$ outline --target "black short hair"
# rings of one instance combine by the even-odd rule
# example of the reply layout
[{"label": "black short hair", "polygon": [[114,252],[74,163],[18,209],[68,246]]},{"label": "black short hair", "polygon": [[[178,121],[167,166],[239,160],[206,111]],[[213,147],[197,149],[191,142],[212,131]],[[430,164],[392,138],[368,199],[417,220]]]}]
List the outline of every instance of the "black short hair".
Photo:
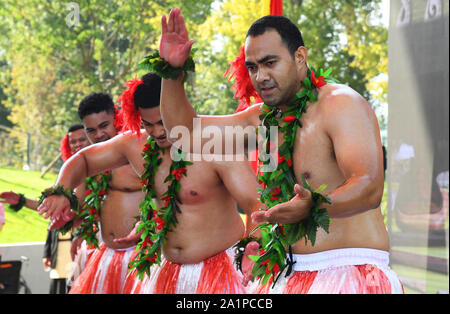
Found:
[{"label": "black short hair", "polygon": [[287,18],[282,16],[272,15],[268,15],[259,19],[251,25],[249,29],[246,37],[254,37],[259,36],[263,34],[267,31],[271,29],[277,31],[280,36],[282,40],[286,45],[288,49],[292,56],[294,56],[295,52],[300,46],[304,46],[304,42],[300,31],[298,27],[291,21]]},{"label": "black short hair", "polygon": [[78,114],[81,121],[86,116],[95,113],[99,113],[104,111],[114,114],[115,110],[113,101],[110,95],[103,93],[92,93],[85,97],[80,103],[78,109]]},{"label": "black short hair", "polygon": [[80,129],[84,129],[84,126],[81,124],[75,124],[71,126],[70,126],[67,132],[68,133],[70,133],[76,131]]},{"label": "black short hair", "polygon": [[152,108],[156,107],[160,105],[161,83],[161,78],[154,73],[147,73],[140,79],[144,82],[138,86],[134,94],[134,101],[136,109],[141,108],[146,108],[144,109]]}]

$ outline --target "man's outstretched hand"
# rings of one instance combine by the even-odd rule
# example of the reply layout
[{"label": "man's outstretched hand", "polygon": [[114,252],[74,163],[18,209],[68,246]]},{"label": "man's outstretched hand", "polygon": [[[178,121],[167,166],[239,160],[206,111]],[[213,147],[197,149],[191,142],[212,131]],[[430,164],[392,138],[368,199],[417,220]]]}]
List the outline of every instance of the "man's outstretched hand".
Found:
[{"label": "man's outstretched hand", "polygon": [[161,19],[162,29],[162,34],[160,42],[159,53],[160,57],[164,59],[171,65],[176,68],[182,67],[188,58],[194,41],[189,39],[183,16],[182,16],[179,8],[173,8],[170,13],[168,22],[165,14]]},{"label": "man's outstretched hand", "polygon": [[310,209],[312,205],[312,197],[311,192],[298,184],[294,185],[294,190],[296,194],[290,201],[276,205],[266,211],[257,211],[252,214],[252,219],[254,224],[259,224],[267,222],[272,223],[279,223],[283,224],[296,223],[308,217]]},{"label": "man's outstretched hand", "polygon": [[11,205],[17,205],[19,202],[20,198],[19,194],[10,191],[8,192],[4,192],[0,193],[0,202],[5,203],[7,203]]},{"label": "man's outstretched hand", "polygon": [[114,242],[115,243],[121,245],[126,245],[130,246],[130,247],[135,245],[139,242],[141,237],[142,231],[138,233],[136,230],[140,223],[139,221],[128,235],[122,238],[117,238],[113,240]]}]

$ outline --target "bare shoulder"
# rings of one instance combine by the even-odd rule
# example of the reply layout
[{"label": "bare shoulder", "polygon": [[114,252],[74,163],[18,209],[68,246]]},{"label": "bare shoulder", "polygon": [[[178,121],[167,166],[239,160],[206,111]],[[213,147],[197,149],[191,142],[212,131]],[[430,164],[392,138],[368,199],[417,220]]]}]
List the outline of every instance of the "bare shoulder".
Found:
[{"label": "bare shoulder", "polygon": [[322,113],[326,120],[330,122],[335,121],[340,117],[347,116],[352,118],[363,117],[372,119],[376,117],[370,105],[367,100],[363,98],[360,94],[350,87],[342,84],[328,84],[323,87],[319,95],[319,99],[318,106],[319,104],[321,115]]},{"label": "bare shoulder", "polygon": [[244,110],[234,114],[232,116],[239,120],[239,124],[243,126],[256,126],[260,125],[260,121],[259,117],[261,113],[260,109],[262,105],[262,103],[252,105]]},{"label": "bare shoulder", "polygon": [[261,105],[262,107],[263,103],[258,103],[260,104],[255,104],[251,106],[244,111],[246,113],[248,121],[249,121],[249,125],[257,126],[260,125],[261,122],[259,116],[260,118],[261,112]]},{"label": "bare shoulder", "polygon": [[136,151],[142,151],[143,147],[147,141],[148,136],[145,131],[141,133],[141,136],[138,136],[130,131],[126,131],[119,134],[111,140],[115,148],[119,150],[125,155],[127,155]]}]

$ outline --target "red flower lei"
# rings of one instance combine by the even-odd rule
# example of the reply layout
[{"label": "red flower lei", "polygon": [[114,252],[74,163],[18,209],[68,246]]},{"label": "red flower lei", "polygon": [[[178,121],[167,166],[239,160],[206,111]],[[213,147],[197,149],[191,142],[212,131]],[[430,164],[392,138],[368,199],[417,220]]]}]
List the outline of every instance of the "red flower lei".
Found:
[{"label": "red flower lei", "polygon": [[153,199],[157,198],[156,192],[154,188],[154,178],[161,161],[160,154],[165,152],[158,146],[153,138],[149,137],[142,154],[145,162],[145,170],[141,177],[141,181],[143,190],[146,194],[144,199],[140,205],[140,216],[141,224],[137,227],[137,231],[142,231],[141,239],[136,248],[137,254],[134,260],[130,262],[129,267],[136,269],[139,277],[143,278],[144,274],[150,275],[150,267],[156,263],[160,266],[161,258],[161,249],[165,242],[167,233],[173,231],[177,224],[176,214],[181,212],[178,203],[180,203],[178,193],[181,187],[180,181],[187,171],[186,167],[192,163],[184,160],[183,152],[178,151],[181,157],[178,161],[172,161],[169,173],[164,182],[169,182],[168,189],[161,197],[162,208],[157,212]]},{"label": "red flower lei", "polygon": [[107,193],[108,185],[112,177],[111,171],[106,172],[92,177],[86,178],[86,185],[87,189],[85,192],[85,201],[82,207],[76,214],[82,220],[82,224],[75,229],[74,235],[86,240],[88,246],[93,246],[99,249],[97,234],[99,230],[99,219],[101,212],[101,207]]},{"label": "red flower lei", "polygon": [[[264,173],[259,172],[258,179],[264,189],[259,189],[261,201],[269,208],[281,203],[290,201],[294,196],[295,175],[292,168],[292,155],[297,127],[302,127],[300,121],[302,114],[306,112],[307,103],[317,101],[319,88],[328,83],[324,80],[330,75],[331,69],[325,72],[321,69],[317,78],[314,69],[308,68],[307,76],[302,83],[303,89],[297,93],[295,101],[280,118],[277,108],[262,105],[260,119],[265,127],[278,126],[281,119],[281,131],[284,135],[284,143],[279,147],[278,166],[277,171]],[[262,248],[257,256],[249,256],[255,263],[252,272],[256,277],[260,278],[263,285],[273,276],[274,285],[280,273],[288,266],[292,266],[292,262],[285,252],[295,243],[301,239],[305,238],[305,243],[309,240],[314,246],[317,229],[321,227],[328,232],[330,221],[327,211],[320,207],[323,202],[330,203],[328,198],[319,193],[327,186],[325,185],[314,191],[310,187],[307,181],[302,176],[303,186],[312,192],[313,205],[309,217],[297,223],[283,225],[266,223],[259,226],[254,230],[260,230],[261,236],[260,244]],[[265,143],[265,152],[270,154],[270,137]],[[242,248],[243,244],[238,244],[237,247]],[[243,238],[242,243],[249,242]],[[265,164],[270,161],[261,161]],[[334,83],[333,79],[327,80]]]}]

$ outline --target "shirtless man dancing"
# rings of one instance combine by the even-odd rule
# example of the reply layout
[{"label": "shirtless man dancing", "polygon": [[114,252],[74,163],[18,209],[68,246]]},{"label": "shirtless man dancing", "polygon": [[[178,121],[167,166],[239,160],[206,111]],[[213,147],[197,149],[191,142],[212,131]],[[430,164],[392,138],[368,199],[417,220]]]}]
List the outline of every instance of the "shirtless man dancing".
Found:
[{"label": "shirtless man dancing", "polygon": [[[237,203],[249,215],[262,205],[257,201],[256,182],[252,170],[248,162],[210,161],[195,161],[192,165],[187,166],[187,173],[180,180],[181,188],[178,194],[180,201],[179,207],[182,212],[177,214],[178,223],[175,229],[167,234],[167,240],[162,249],[164,259],[162,264],[140,292],[149,293],[245,293],[239,274],[234,269],[230,248],[245,234],[245,228],[237,209]],[[69,188],[76,186],[84,177],[93,175],[107,169],[130,165],[140,175],[145,171],[142,153],[149,136],[153,138],[158,146],[166,151],[161,155],[162,161],[155,174],[155,187],[158,204],[163,204],[162,194],[167,191],[168,183],[164,182],[169,173],[172,160],[170,156],[171,144],[168,140],[160,116],[160,96],[161,80],[156,74],[146,74],[133,93],[131,106],[123,105],[125,126],[136,131],[122,134],[107,142],[93,146],[82,151],[65,164],[57,183]],[[41,210],[47,212],[47,216],[58,215],[60,209],[68,205],[67,198],[54,196],[43,203]],[[139,135],[141,120],[145,130]],[[140,118],[129,123],[131,116],[136,117]],[[125,237],[124,233],[115,235]],[[128,242],[117,239],[119,243]]]},{"label": "shirtless man dancing", "polygon": [[[402,287],[396,275],[389,267],[389,240],[380,209],[384,183],[382,147],[377,119],[369,104],[355,91],[346,85],[327,84],[318,89],[317,101],[307,103],[307,112],[300,117],[301,126],[296,130],[292,156],[292,167],[297,183],[302,183],[301,176],[305,176],[313,190],[326,183],[325,193],[331,200],[331,205],[324,205],[332,220],[328,233],[319,228],[314,246],[301,240],[293,245],[294,261],[294,271],[286,278],[282,275],[272,290],[270,284],[257,288],[256,293],[402,293]],[[245,44],[245,61],[252,84],[266,105],[272,108],[276,106],[282,115],[294,101],[297,93],[304,89],[302,84],[308,72],[307,55],[299,28],[286,18],[277,16],[266,16],[255,22],[248,31]],[[228,126],[257,127],[263,123],[260,119],[262,103],[255,105],[242,112],[227,116],[198,116],[186,97],[181,75],[177,80],[162,80],[161,113],[164,124],[168,131],[179,125],[186,126],[193,133],[194,118],[200,118],[202,128],[212,126],[223,129]],[[159,53],[174,68],[181,67],[189,56],[193,41],[189,40],[184,21],[179,9],[172,9],[167,23],[166,16],[162,17],[162,34]],[[254,212],[253,217],[254,223],[296,223],[308,217],[312,204],[311,193],[298,184],[295,187],[296,196],[288,202],[279,204],[266,211]],[[283,144],[283,134],[279,132],[278,143]]]},{"label": "shirtless man dancing", "polygon": [[[72,286],[70,293],[103,293],[125,293],[125,286],[132,285],[135,278],[127,275],[127,267],[135,247],[114,242],[114,239],[123,237],[129,234],[134,227],[139,211],[139,204],[144,196],[140,184],[140,179],[129,165],[124,165],[113,170],[104,201],[101,207],[100,220],[101,240],[100,249],[95,251],[89,259],[83,271]],[[118,134],[114,103],[109,95],[101,93],[93,93],[83,99],[78,108],[78,114],[83,123],[87,135],[91,143],[102,143],[114,138]],[[85,178],[99,173],[88,173],[81,168],[71,166],[78,160],[83,160],[84,155],[82,150],[66,162],[60,172],[57,184],[63,183],[67,175],[79,175],[80,179],[77,184],[65,187],[73,188],[84,182]],[[49,196],[38,209],[41,214],[45,213],[47,208],[56,208],[66,211],[70,207],[65,201],[65,197]],[[104,167],[101,171],[107,171],[112,168]],[[94,146],[103,147],[107,144],[98,144]],[[51,217],[50,213],[46,213],[45,218]],[[54,219],[60,215],[53,215]]]}]

